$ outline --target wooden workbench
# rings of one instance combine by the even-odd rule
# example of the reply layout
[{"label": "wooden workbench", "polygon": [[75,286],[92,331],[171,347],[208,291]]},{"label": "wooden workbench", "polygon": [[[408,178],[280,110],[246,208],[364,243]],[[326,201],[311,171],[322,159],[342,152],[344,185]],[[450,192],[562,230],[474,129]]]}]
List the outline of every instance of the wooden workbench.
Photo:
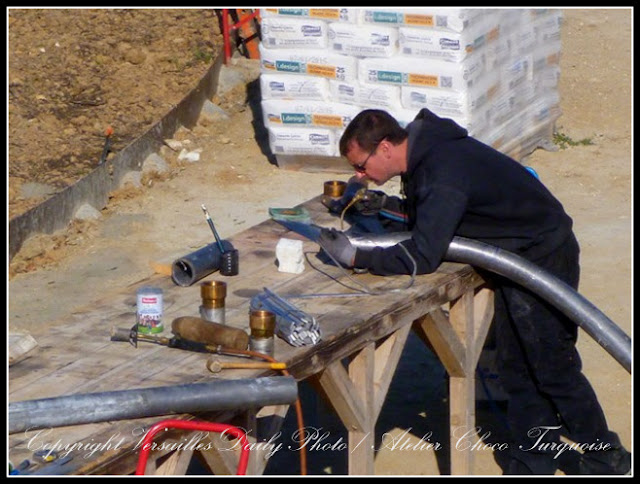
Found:
[{"label": "wooden workbench", "polygon": [[[419,276],[410,288],[380,296],[294,299],[294,304],[318,319],[324,338],[314,346],[296,348],[277,338],[274,358],[287,363],[290,372],[298,381],[309,380],[320,387],[349,432],[349,474],[374,474],[374,428],[409,332],[413,329],[437,354],[449,374],[452,475],[472,475],[472,453],[455,449],[453,442],[461,429],[475,428],[475,369],[493,313],[492,294],[478,274],[468,265],[445,263],[434,274]],[[214,375],[204,367],[210,355],[168,348],[150,343],[140,343],[137,349],[126,343],[110,342],[111,327],[131,327],[135,321],[137,287],[148,284],[164,289],[164,321],[166,329],[177,316],[197,316],[201,302],[199,282],[187,288],[176,286],[167,275],[157,275],[126,288],[122,293],[69,316],[68,320],[43,334],[35,334],[40,348],[34,355],[9,368],[9,401],[14,402],[73,394],[123,390],[210,381],[215,378],[244,378],[274,374],[263,370],[228,370]],[[323,264],[316,256],[318,245],[305,240],[306,270],[298,275],[278,272],[274,250],[280,237],[302,239],[273,221],[266,221],[230,239],[240,254],[240,274],[229,278],[215,272],[201,280],[227,281],[226,324],[248,330],[249,299],[265,287],[281,295],[350,292],[354,284],[335,266]],[[66,474],[131,474],[139,456],[136,446],[150,425],[167,417],[141,419],[88,424],[19,433],[9,436],[9,459],[15,464],[32,457],[34,451],[56,444],[62,453],[74,457],[63,466]],[[271,423],[282,422],[286,406],[238,412],[222,411],[194,417],[238,422],[245,428],[257,427],[257,420],[270,418]],[[171,452],[152,452],[148,472],[183,474],[194,450],[182,449]],[[215,448],[200,454],[215,473],[234,473],[237,452],[217,452]],[[385,277],[359,274],[350,276],[376,290],[406,287],[409,276]],[[338,226],[337,220],[329,215],[318,197],[304,204],[318,225]],[[264,452],[257,450],[251,454],[249,473],[260,474],[265,466]],[[187,442],[178,432],[167,432],[167,441]],[[252,442],[265,441],[269,436],[249,432]],[[212,448],[220,440],[211,435]]]}]

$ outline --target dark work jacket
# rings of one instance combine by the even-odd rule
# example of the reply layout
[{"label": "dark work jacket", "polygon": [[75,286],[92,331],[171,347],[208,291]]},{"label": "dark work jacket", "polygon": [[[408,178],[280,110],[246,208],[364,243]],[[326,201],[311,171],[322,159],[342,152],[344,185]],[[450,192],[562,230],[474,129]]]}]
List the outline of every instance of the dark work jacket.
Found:
[{"label": "dark work jacket", "polygon": [[[440,265],[454,236],[474,239],[512,252],[534,262],[552,252],[564,242],[572,232],[572,220],[565,212],[561,204],[538,179],[519,163],[498,151],[469,136],[466,130],[451,120],[441,118],[424,108],[408,126],[408,169],[402,176],[411,239],[401,243],[416,261],[418,274],[431,273]],[[357,250],[354,266],[368,269],[375,274],[406,274],[412,272],[413,264],[400,246],[365,251]]]}]

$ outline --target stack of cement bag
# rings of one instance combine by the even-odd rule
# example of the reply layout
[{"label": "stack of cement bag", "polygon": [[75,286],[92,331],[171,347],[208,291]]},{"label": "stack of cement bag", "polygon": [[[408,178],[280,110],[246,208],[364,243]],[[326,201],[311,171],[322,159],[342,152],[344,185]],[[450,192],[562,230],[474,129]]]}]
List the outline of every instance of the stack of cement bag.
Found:
[{"label": "stack of cement bag", "polygon": [[269,144],[280,165],[286,165],[288,157],[339,158],[338,141],[343,130],[358,112],[367,108],[385,109],[406,126],[424,106],[442,117],[451,118],[480,140],[519,159],[550,140],[555,122],[560,114],[558,89],[562,12],[554,9],[472,9],[423,7],[419,8],[321,8],[261,8],[261,88],[263,121],[269,132]]}]

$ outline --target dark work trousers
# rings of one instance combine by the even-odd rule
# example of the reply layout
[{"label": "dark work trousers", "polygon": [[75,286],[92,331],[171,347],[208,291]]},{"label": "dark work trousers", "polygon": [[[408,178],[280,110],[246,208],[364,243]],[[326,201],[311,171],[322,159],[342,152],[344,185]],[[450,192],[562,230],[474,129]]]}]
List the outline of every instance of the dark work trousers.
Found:
[{"label": "dark work trousers", "polygon": [[[559,465],[558,449],[549,444],[560,444],[560,435],[564,435],[577,443],[597,443],[610,438],[605,417],[592,387],[581,371],[581,360],[575,347],[578,331],[577,325],[533,293],[506,279],[498,278],[495,294],[495,332],[497,352],[497,367],[504,389],[509,395],[507,418],[513,440],[509,445],[511,462],[507,474],[554,474]],[[534,263],[577,289],[579,280],[579,245],[572,234],[561,247],[546,257]],[[545,429],[560,426],[560,429]]]}]

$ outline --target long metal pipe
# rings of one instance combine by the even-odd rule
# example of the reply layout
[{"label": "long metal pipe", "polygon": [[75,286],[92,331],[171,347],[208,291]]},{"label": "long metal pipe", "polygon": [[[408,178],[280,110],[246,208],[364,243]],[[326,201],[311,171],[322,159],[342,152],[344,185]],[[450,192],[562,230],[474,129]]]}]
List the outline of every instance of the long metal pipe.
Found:
[{"label": "long metal pipe", "polygon": [[[631,338],[619,327],[596,307],[566,283],[529,261],[508,251],[478,241],[455,236],[452,241],[445,255],[445,260],[473,265],[505,277],[532,291],[562,312],[577,324],[599,344],[631,374]],[[349,237],[353,245],[364,250],[370,250],[375,247],[389,247],[412,237],[409,232],[397,232],[388,234],[364,234]]]},{"label": "long metal pipe", "polygon": [[158,416],[218,410],[235,409],[293,403],[297,399],[298,393],[296,380],[290,376],[276,376],[249,379],[219,380],[212,382],[74,395],[9,403],[9,434],[38,429]]}]

